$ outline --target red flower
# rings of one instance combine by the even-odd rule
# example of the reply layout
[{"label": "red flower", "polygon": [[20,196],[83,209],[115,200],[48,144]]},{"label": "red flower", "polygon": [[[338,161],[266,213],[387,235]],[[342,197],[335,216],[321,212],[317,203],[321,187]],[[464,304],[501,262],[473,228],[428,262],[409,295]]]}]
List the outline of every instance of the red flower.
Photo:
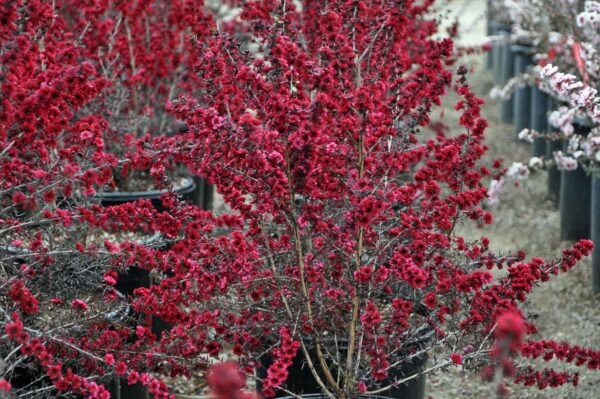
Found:
[{"label": "red flower", "polygon": [[454,353],[450,355],[450,357],[453,363],[458,364],[456,365],[461,365],[463,361],[463,359],[461,355],[456,353]]},{"label": "red flower", "polygon": [[26,198],[25,194],[19,191],[18,191],[13,194],[12,199],[15,204],[21,204],[25,202]]},{"label": "red flower", "polygon": [[430,309],[436,308],[435,307],[437,303],[436,294],[433,292],[431,292],[425,295],[424,301],[425,305]]},{"label": "red flower", "polygon": [[522,316],[518,313],[514,312],[503,312],[498,318],[495,333],[498,338],[506,337],[510,337],[518,342],[522,337],[526,330],[526,326]]},{"label": "red flower", "polygon": [[118,362],[115,368],[116,375],[123,375],[127,372],[128,368],[126,364],[123,362]]},{"label": "red flower", "polygon": [[212,394],[215,395],[216,399],[230,399],[235,398],[246,385],[246,380],[244,375],[240,371],[237,362],[226,362],[228,363],[214,364],[209,371],[207,378],[208,385],[210,386]]},{"label": "red flower", "polygon": [[58,379],[61,375],[62,365],[60,364],[54,364],[49,366],[47,370],[47,374],[50,378],[54,380]]},{"label": "red flower", "polygon": [[43,193],[43,199],[46,203],[50,203],[54,201],[56,197],[56,195],[54,191],[53,190],[49,190]]},{"label": "red flower", "polygon": [[79,299],[76,299],[71,302],[71,307],[76,310],[85,311],[87,310],[88,306],[83,300]]},{"label": "red flower", "polygon": [[221,345],[216,341],[211,341],[206,345],[206,349],[208,353],[212,356],[217,357],[221,349]]},{"label": "red flower", "polygon": [[11,383],[4,379],[0,379],[0,391],[2,391],[6,393],[11,392],[9,391],[13,388],[12,387]]},{"label": "red flower", "polygon": [[111,354],[106,354],[104,358],[104,361],[110,366],[114,364],[115,363],[115,359],[113,355]]}]

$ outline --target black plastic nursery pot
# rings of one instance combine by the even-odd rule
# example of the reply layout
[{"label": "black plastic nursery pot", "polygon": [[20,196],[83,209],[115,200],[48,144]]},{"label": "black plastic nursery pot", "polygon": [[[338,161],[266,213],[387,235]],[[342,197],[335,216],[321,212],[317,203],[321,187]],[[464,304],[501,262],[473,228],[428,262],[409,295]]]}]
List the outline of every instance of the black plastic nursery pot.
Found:
[{"label": "black plastic nursery pot", "polygon": [[[531,87],[528,86],[516,88],[513,97],[513,120],[515,128],[515,135],[518,135],[523,129],[530,128],[531,100]],[[514,65],[513,70],[515,76],[526,72],[528,68],[533,62],[533,50],[531,46],[515,45],[511,45],[510,50],[514,60]]]},{"label": "black plastic nursery pot", "polygon": [[[193,177],[186,180],[184,184],[175,187],[173,191],[184,199],[205,209],[211,209],[212,203],[212,186],[208,184],[205,179],[198,177]],[[165,209],[161,202],[160,197],[168,190],[149,190],[151,191],[128,192],[105,192],[100,195],[102,206],[109,206],[132,202],[142,199],[147,199],[151,200],[154,208],[160,211],[164,211]],[[132,266],[118,276],[117,280],[116,289],[127,295],[132,295],[135,289],[142,287],[149,287],[152,283],[149,270]],[[170,330],[173,326],[158,317],[152,317],[152,332],[160,338],[162,332]],[[152,241],[147,243],[152,246]]]},{"label": "black plastic nursery pot", "polygon": [[[560,201],[561,235],[561,239],[566,240],[577,240],[591,237],[591,211],[592,177],[580,166],[573,171],[561,171],[561,178]],[[588,134],[593,125],[587,120],[579,119],[573,123],[575,129],[574,134],[584,136]],[[565,151],[568,143],[566,141],[562,144]]]},{"label": "black plastic nursery pot", "polygon": [[[127,296],[133,295],[135,289],[143,287],[146,288],[150,287],[153,283],[150,271],[139,267],[131,266],[123,272],[119,273],[115,287],[116,290]],[[149,389],[140,383],[129,385],[125,379],[121,379],[115,378],[112,382],[110,389],[111,394],[111,398],[124,399],[150,399]],[[173,326],[165,322],[159,317],[151,317],[151,331],[160,339],[162,332],[170,330]],[[156,234],[141,243],[148,246],[155,246],[160,245],[160,234]],[[133,323],[144,323],[143,316],[130,311],[129,316],[133,318]]]},{"label": "black plastic nursery pot", "polygon": [[[494,43],[492,50],[492,57],[494,61],[493,68],[493,74],[496,85],[502,84],[505,78],[504,71],[505,63],[506,59],[504,50],[508,49],[508,43]],[[494,33],[495,36],[508,36],[511,30],[511,26],[509,25],[499,23],[491,21],[491,29]]]},{"label": "black plastic nursery pot", "polygon": [[[151,283],[150,271],[136,267],[129,267],[126,272],[119,274],[115,289],[128,296],[133,295],[133,291],[137,288],[144,287],[150,287]],[[114,378],[109,389],[112,399],[149,399],[150,397],[148,388],[139,383],[137,384],[129,385],[125,379]],[[140,319],[142,316],[134,314],[129,310],[129,317],[133,317],[141,323]]]},{"label": "black plastic nursery pot", "polygon": [[[492,66],[492,74],[495,86],[501,83],[503,60],[502,44],[494,43],[491,51],[494,62]],[[498,31],[496,31],[496,35],[498,35]]]},{"label": "black plastic nursery pot", "polygon": [[193,178],[195,185],[195,189],[192,193],[192,203],[206,210],[211,210],[213,207],[214,189],[214,185],[212,185],[204,178],[198,176],[194,176]]},{"label": "black plastic nursery pot", "polygon": [[[559,171],[555,165],[547,167],[547,187],[548,195],[551,200],[556,208],[558,208],[560,203],[561,181],[561,171]],[[552,160],[554,152],[562,150],[563,144],[561,140],[548,140],[546,143],[546,159]]]},{"label": "black plastic nursery pot", "polygon": [[[488,70],[492,70],[494,62],[494,57],[493,59],[494,53],[493,48],[491,48],[486,54],[485,68]],[[494,34],[492,33],[491,32],[491,28],[489,23],[488,21],[487,31],[487,35],[490,36]]]},{"label": "black plastic nursery pot", "polygon": [[591,177],[579,166],[575,171],[561,171],[560,208],[560,225],[561,239],[574,241],[581,239],[590,238],[591,204]]},{"label": "black plastic nursery pot", "polygon": [[[191,195],[191,202],[205,210],[211,210],[213,206],[213,202],[215,187],[208,182],[205,178],[198,176],[193,176],[193,180],[196,186]],[[177,121],[175,130],[170,135],[186,134],[189,130],[185,122],[181,121]]]},{"label": "black plastic nursery pot", "polygon": [[[288,378],[285,384],[285,388],[289,391],[306,398],[319,398],[324,397],[318,384],[314,378],[308,366],[304,364],[302,352],[299,351],[288,371]],[[356,398],[379,398],[402,399],[423,399],[425,396],[425,386],[426,376],[422,374],[404,383],[381,393],[386,396],[368,396],[361,395]],[[398,367],[389,370],[389,378],[381,382],[381,386],[385,386],[389,385],[394,381],[398,381],[414,375],[424,369],[428,359],[427,353],[423,353]],[[266,370],[271,363],[271,359],[266,359],[263,363],[264,368],[260,370],[259,376],[263,377],[266,376]],[[276,392],[276,398],[289,398],[288,394],[283,389]],[[321,372],[319,366],[315,364],[321,378],[325,379]],[[343,353],[344,347],[344,342],[340,344],[340,349]],[[314,349],[308,349],[312,355],[316,356]],[[261,385],[259,382],[257,386],[260,392]]]},{"label": "black plastic nursery pot", "polygon": [[[541,133],[547,132],[548,126],[548,113],[551,101],[549,95],[535,86],[531,88],[530,125],[532,130]],[[546,140],[542,137],[536,137],[533,142],[531,155],[534,157],[541,157],[546,155]]]},{"label": "black plastic nursery pot", "polygon": [[[117,191],[113,192],[103,192],[99,194],[100,202],[102,206],[109,206],[122,204],[144,199],[150,200],[157,211],[164,211],[165,209],[160,199],[161,195],[166,193],[170,190],[149,190],[147,191],[141,191],[121,192]],[[196,190],[196,184],[192,178],[187,178],[182,185],[174,187],[173,192],[183,197],[184,200],[191,201],[193,200],[194,191]]]},{"label": "black plastic nursery pot", "polygon": [[[497,62],[497,51],[494,50],[494,46],[486,53],[486,69],[493,70],[495,62]],[[498,26],[499,24],[495,21],[488,19],[486,28],[487,30],[487,36],[495,36],[498,32]]]},{"label": "black plastic nursery pot", "polygon": [[[122,378],[114,377],[110,385],[109,390],[111,399],[150,399],[149,388],[140,383],[129,385],[126,378]],[[131,295],[135,288],[144,287],[149,287],[151,280],[148,271],[140,268],[129,268],[128,272],[123,276],[130,276],[125,278],[129,281],[123,282],[122,274],[118,277],[115,289],[129,291],[127,292],[120,291],[124,294]],[[136,314],[129,310],[128,317],[134,317],[133,326],[137,323],[142,323],[143,316]],[[154,326],[154,318],[151,320]]]},{"label": "black plastic nursery pot", "polygon": [[[15,367],[11,374],[7,376],[8,381],[11,385],[11,392],[6,398],[14,398],[23,397],[19,394],[24,393],[20,390],[26,391],[43,388],[45,384],[47,386],[52,386],[52,381],[46,374],[40,365],[30,359],[26,359],[25,361]],[[4,398],[5,396],[0,395],[0,398]]]},{"label": "black plastic nursery pot", "polygon": [[[136,288],[145,287],[150,287],[152,280],[149,270],[139,267],[131,266],[119,273],[115,287],[116,290],[127,296],[132,296]],[[164,249],[168,247],[161,242],[161,235],[157,232],[155,235],[151,236],[146,239],[139,241],[139,244],[149,247]]]},{"label": "black plastic nursery pot", "polygon": [[129,385],[126,378],[113,378],[109,388],[110,396],[111,399],[150,399],[150,394],[149,390],[145,386],[140,383]]},{"label": "black plastic nursery pot", "polygon": [[[514,76],[514,63],[513,54],[510,50],[510,45],[508,44],[501,45],[500,76],[496,84],[503,85]],[[505,123],[512,123],[514,119],[514,93],[507,99],[502,101],[501,106],[501,120]]]}]

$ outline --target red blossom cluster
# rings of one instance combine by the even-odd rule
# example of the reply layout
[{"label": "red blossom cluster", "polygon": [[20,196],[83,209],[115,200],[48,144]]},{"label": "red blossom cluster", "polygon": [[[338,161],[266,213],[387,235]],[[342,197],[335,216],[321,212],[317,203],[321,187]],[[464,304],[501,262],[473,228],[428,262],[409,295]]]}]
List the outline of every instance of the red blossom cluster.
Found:
[{"label": "red blossom cluster", "polygon": [[279,331],[281,346],[272,352],[274,359],[273,363],[268,367],[267,376],[263,381],[263,393],[268,397],[274,396],[276,388],[286,381],[288,377],[288,373],[287,369],[291,366],[292,362],[295,357],[299,347],[300,347],[300,342],[292,340],[289,329],[285,327],[281,327]]},{"label": "red blossom cluster", "polygon": [[216,364],[210,368],[207,378],[208,385],[211,387],[211,393],[214,395],[215,399],[258,399],[256,394],[245,391],[246,385],[246,377],[243,372],[241,372],[237,363],[233,362],[228,362],[224,363]]},{"label": "red blossom cluster", "polygon": [[509,391],[502,377],[513,377],[517,371],[513,359],[517,354],[520,345],[527,329],[524,319],[519,312],[508,311],[501,314],[497,320],[494,332],[495,338],[495,343],[491,350],[490,356],[497,361],[497,365],[488,365],[482,370],[483,378],[493,381],[494,397],[504,397],[508,395]]},{"label": "red blossom cluster", "polygon": [[[523,341],[535,328],[530,322],[510,320],[535,285],[569,269],[593,249],[589,240],[577,243],[555,262],[491,253],[488,238],[469,243],[454,232],[457,223],[491,223],[492,217],[480,207],[487,193],[482,180],[491,173],[480,163],[486,148],[482,141],[487,122],[480,116],[482,102],[469,90],[466,67],[450,70],[456,59],[451,39],[434,39],[439,24],[430,14],[433,1],[274,1],[232,1],[230,6],[243,8],[239,18],[226,23],[211,16],[201,0],[162,1],[6,0],[0,2],[0,99],[0,325],[6,335],[0,342],[0,351],[8,366],[0,371],[0,389],[18,394],[34,391],[107,399],[111,380],[144,385],[157,399],[171,396],[160,375],[187,376],[205,372],[217,398],[252,398],[245,390],[245,378],[256,368],[267,368],[261,386],[266,397],[285,387],[293,359],[302,358],[326,396],[347,399],[359,393],[378,394],[418,377],[420,369],[399,380],[395,371],[435,348],[448,351],[450,362],[471,369],[499,363],[491,332],[508,345],[507,356],[552,357],[597,369],[597,352],[575,346]],[[168,171],[186,169],[213,182],[233,212],[219,215],[187,203],[170,191],[157,201],[146,199],[110,206],[101,204],[102,193],[140,175],[151,176],[158,188],[173,187]],[[430,113],[452,89],[460,96],[460,130],[449,136],[431,126]],[[545,387],[570,378],[560,373],[516,367],[516,380]],[[243,369],[228,363],[209,370],[214,360],[227,353],[236,357]],[[138,273],[149,282],[129,290],[121,281]],[[171,135],[175,119],[186,121],[187,131]],[[497,279],[487,270],[508,267],[507,277]],[[449,365],[443,361],[427,367],[432,371]],[[27,369],[37,373],[27,382]],[[157,321],[171,326],[157,330]]]}]

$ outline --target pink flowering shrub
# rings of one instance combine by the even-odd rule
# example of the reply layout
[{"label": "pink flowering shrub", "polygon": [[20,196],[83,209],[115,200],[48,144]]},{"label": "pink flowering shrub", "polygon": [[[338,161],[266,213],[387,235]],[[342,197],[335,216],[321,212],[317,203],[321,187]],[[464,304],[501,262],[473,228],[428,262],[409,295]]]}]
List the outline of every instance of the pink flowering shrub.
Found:
[{"label": "pink flowering shrub", "polygon": [[[155,398],[171,397],[161,376],[205,375],[216,397],[252,397],[244,382],[268,355],[273,361],[262,375],[262,395],[271,396],[286,383],[291,363],[300,356],[328,398],[347,398],[383,392],[428,372],[452,366],[473,370],[503,368],[506,355],[514,360],[514,380],[543,387],[578,382],[572,373],[532,370],[514,358],[553,358],[598,369],[598,351],[529,338],[536,326],[524,319],[520,307],[535,285],[571,268],[592,250],[591,241],[580,241],[555,261],[527,260],[522,253],[501,256],[490,252],[486,236],[471,244],[453,232],[457,223],[491,223],[493,217],[480,207],[488,192],[480,181],[490,172],[479,163],[486,149],[482,142],[487,122],[479,116],[482,102],[469,90],[466,68],[448,69],[455,61],[451,39],[434,39],[438,25],[428,14],[432,1],[306,2],[301,6],[281,1],[230,2],[243,9],[239,20],[217,24],[195,1],[107,2],[56,1],[51,4],[33,1],[0,2],[5,22],[1,26],[0,182],[2,192],[0,214],[0,292],[0,352],[8,367],[0,369],[0,390],[16,395],[41,393],[61,397],[107,398],[110,380],[146,386]],[[94,194],[115,184],[115,172],[127,168],[145,171],[161,182],[164,168],[181,166],[211,179],[233,212],[219,216],[185,203],[172,193],[163,194],[161,211],[145,200],[102,208]],[[452,135],[426,133],[431,111],[451,89],[458,92],[461,130]],[[119,292],[118,280],[133,267],[151,272],[154,282],[130,292]],[[161,111],[185,121],[189,131],[179,135],[146,135],[147,129],[163,126]],[[433,350],[442,354],[400,380],[393,371]],[[512,336],[505,317],[521,317],[518,339],[503,353],[504,338]],[[240,370],[231,365],[209,367],[225,353],[237,358]],[[150,118],[143,129],[133,125],[120,137],[122,127],[141,116]],[[152,319],[172,324],[170,331],[153,332]],[[489,270],[507,267],[506,277],[495,279]],[[124,143],[123,151],[112,151],[113,139]]]},{"label": "pink flowering shrub", "polygon": [[580,81],[573,75],[559,72],[557,67],[551,64],[547,64],[541,71],[541,77],[547,81],[555,93],[558,97],[566,99],[572,107],[584,109],[587,114],[596,122],[600,121],[600,99],[597,90],[587,85]]}]

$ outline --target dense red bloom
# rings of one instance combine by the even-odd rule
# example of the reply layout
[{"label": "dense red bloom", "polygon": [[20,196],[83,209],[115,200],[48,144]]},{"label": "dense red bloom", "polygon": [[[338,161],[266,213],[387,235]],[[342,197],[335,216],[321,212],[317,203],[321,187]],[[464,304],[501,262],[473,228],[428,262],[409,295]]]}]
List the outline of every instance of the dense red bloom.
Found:
[{"label": "dense red bloom", "polygon": [[[49,378],[40,375],[37,383],[51,395],[68,391],[70,395],[105,399],[109,394],[96,377],[113,373],[145,386],[155,398],[168,398],[166,385],[153,375],[189,376],[205,369],[228,347],[240,358],[242,372],[233,363],[213,367],[207,378],[218,398],[249,398],[244,377],[259,366],[255,360],[266,353],[273,359],[261,384],[266,397],[284,385],[294,358],[309,356],[323,373],[322,386],[334,397],[349,397],[382,385],[399,368],[433,348],[464,347],[463,353],[448,354],[453,363],[490,364],[526,383],[546,387],[577,380],[559,372],[516,370],[511,357],[558,359],[598,369],[598,353],[585,348],[525,340],[536,328],[520,318],[519,307],[536,284],[572,267],[594,247],[587,239],[565,250],[557,262],[525,257],[524,252],[503,256],[491,253],[488,239],[471,243],[454,233],[457,222],[491,222],[492,218],[480,205],[488,193],[481,180],[490,173],[480,163],[486,148],[482,141],[487,122],[480,116],[482,102],[468,87],[466,66],[450,70],[456,59],[451,39],[437,39],[438,20],[429,13],[432,1],[306,2],[255,1],[230,3],[243,9],[238,19],[216,22],[200,0],[104,1],[58,0],[54,2],[2,1],[0,92],[1,266],[5,276],[2,326],[7,338],[3,358],[29,356]],[[149,177],[155,187],[167,189],[178,184],[168,172],[186,168],[214,183],[232,211],[220,216],[185,202],[176,192],[111,206],[101,206],[108,190],[121,189],[139,176]],[[431,112],[451,89],[459,95],[459,129],[453,133],[432,125]],[[154,327],[159,319],[174,327],[157,335]],[[498,279],[484,269],[507,268],[506,276]],[[144,281],[134,288],[127,283],[138,276]],[[64,302],[77,311],[62,312]],[[338,380],[335,366],[348,381]]]},{"label": "dense red bloom", "polygon": [[25,285],[22,280],[15,280],[11,285],[7,293],[7,296],[17,303],[20,309],[25,313],[34,313],[38,312],[39,304],[37,299]]}]

